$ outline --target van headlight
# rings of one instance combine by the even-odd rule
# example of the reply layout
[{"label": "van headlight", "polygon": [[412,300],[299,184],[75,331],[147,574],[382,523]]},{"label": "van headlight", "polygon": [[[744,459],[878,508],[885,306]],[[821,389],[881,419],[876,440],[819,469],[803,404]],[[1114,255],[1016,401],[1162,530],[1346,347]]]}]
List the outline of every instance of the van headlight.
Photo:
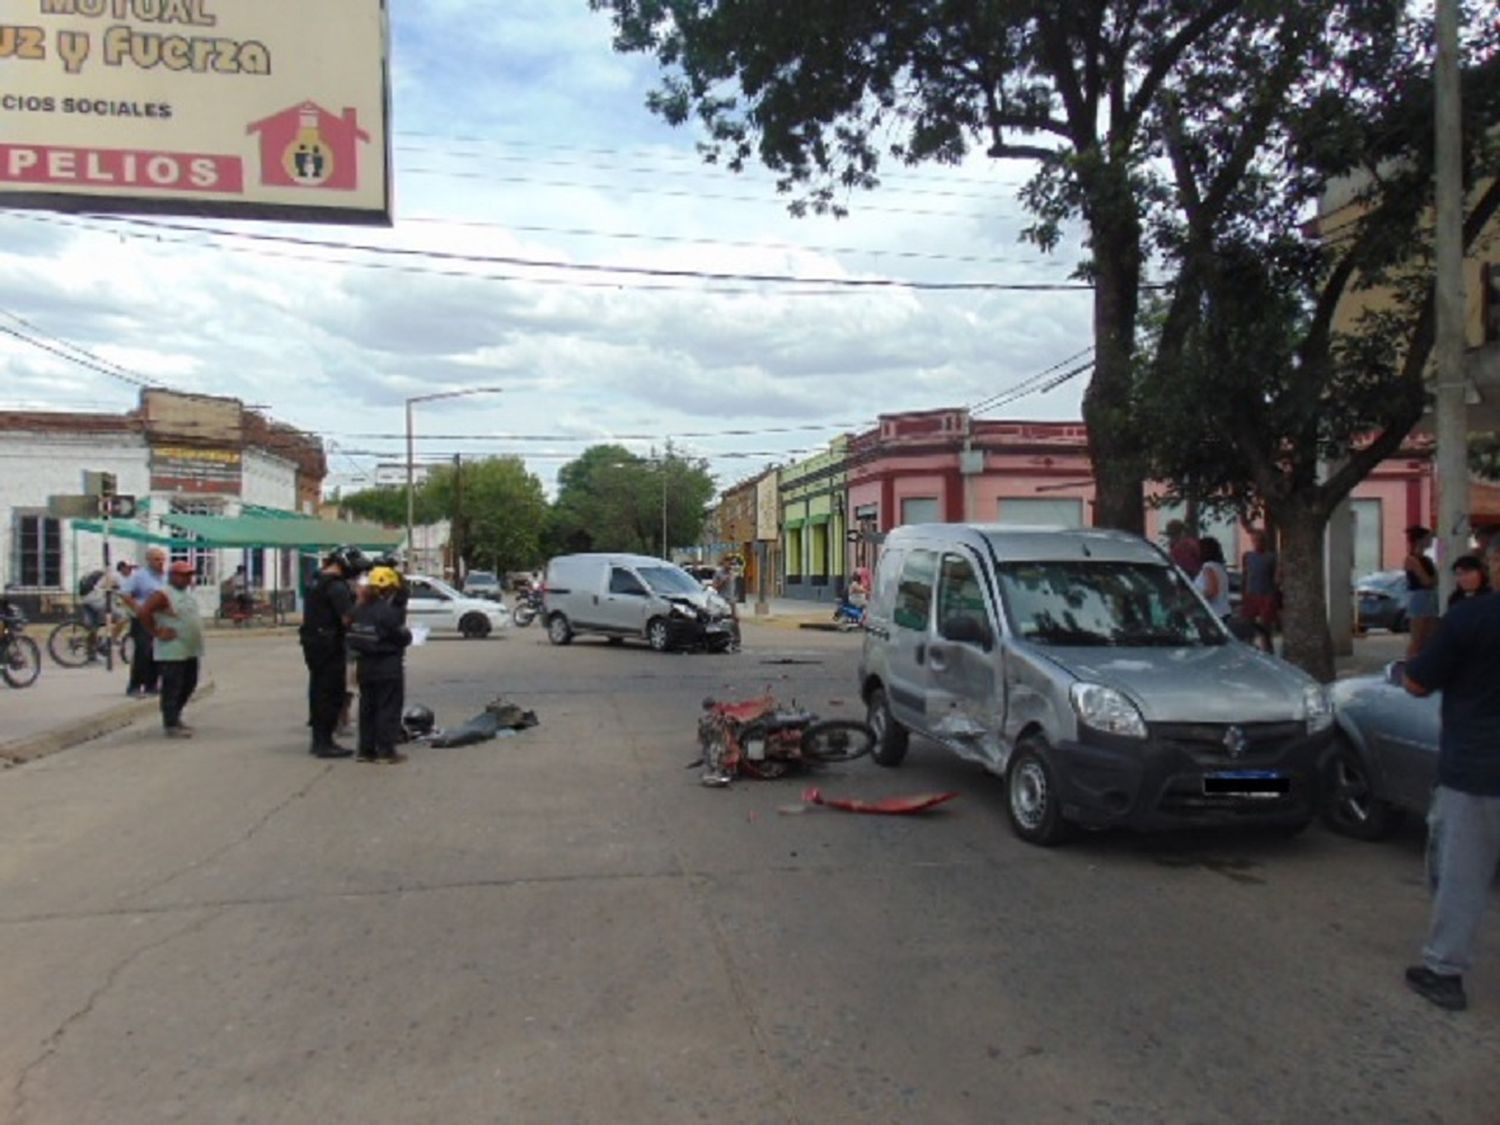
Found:
[{"label": "van headlight", "polygon": [[1080,722],[1096,730],[1124,737],[1145,738],[1148,734],[1145,722],[1138,708],[1122,693],[1115,689],[1094,683],[1074,683],[1070,690],[1070,699]]},{"label": "van headlight", "polygon": [[1334,710],[1328,690],[1323,684],[1312,684],[1304,687],[1304,709],[1308,733],[1315,734],[1329,729],[1334,721]]}]

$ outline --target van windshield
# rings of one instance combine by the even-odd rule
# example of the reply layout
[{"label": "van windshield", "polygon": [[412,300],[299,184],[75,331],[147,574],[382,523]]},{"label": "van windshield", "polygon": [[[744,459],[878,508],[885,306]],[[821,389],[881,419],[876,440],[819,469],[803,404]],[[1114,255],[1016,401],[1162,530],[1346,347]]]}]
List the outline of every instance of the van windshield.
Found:
[{"label": "van windshield", "polygon": [[701,594],[702,590],[701,584],[679,568],[666,566],[639,567],[636,572],[652,591],[664,596]]},{"label": "van windshield", "polygon": [[1229,639],[1222,625],[1202,603],[1175,568],[1142,562],[1074,561],[1033,561],[1002,564],[998,569],[1006,609],[1013,629],[1020,637],[1046,646],[1185,646],[1222,645]]}]

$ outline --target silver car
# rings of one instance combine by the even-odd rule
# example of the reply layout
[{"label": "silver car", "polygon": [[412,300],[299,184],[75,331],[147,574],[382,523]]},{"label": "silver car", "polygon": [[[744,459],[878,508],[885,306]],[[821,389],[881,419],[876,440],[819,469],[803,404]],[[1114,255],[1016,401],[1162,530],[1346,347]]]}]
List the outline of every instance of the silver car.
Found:
[{"label": "silver car", "polygon": [[1353,677],[1338,682],[1332,689],[1338,732],[1323,761],[1321,815],[1327,827],[1355,839],[1376,840],[1394,833],[1407,813],[1424,814],[1428,808],[1436,777],[1440,724],[1441,693],[1416,698],[1399,686],[1400,663],[1382,674]]},{"label": "silver car", "polygon": [[929,738],[1006,779],[1011,826],[1022,839],[1043,845],[1060,841],[1074,825],[1153,828],[1246,822],[1300,831],[1314,815],[1318,760],[1333,735],[1333,717],[1327,690],[1300,670],[1234,639],[1162,551],[1138,537],[1120,532],[940,524],[899,527],[886,539],[866,620],[859,684],[878,740],[874,758],[884,766],[900,765],[912,733]]}]

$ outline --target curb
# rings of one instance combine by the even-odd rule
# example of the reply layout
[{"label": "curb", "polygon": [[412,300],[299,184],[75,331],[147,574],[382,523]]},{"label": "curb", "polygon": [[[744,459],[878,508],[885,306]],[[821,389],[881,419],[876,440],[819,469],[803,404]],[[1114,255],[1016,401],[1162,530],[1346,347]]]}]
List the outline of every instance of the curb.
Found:
[{"label": "curb", "polygon": [[[119,704],[101,713],[68,724],[30,738],[0,745],[0,770],[34,761],[87,742],[132,725],[140,719],[159,710],[156,698],[148,698]],[[209,681],[199,685],[192,698],[196,701],[214,695],[215,682]]]}]

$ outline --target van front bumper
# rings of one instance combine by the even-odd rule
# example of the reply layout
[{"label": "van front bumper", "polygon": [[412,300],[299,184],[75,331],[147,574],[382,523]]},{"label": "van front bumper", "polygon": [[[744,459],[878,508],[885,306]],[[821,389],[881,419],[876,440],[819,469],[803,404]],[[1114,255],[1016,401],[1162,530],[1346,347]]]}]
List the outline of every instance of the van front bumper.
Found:
[{"label": "van front bumper", "polygon": [[688,619],[674,614],[668,621],[671,642],[674,647],[715,647],[732,643],[734,635],[733,623],[730,618],[717,618],[706,621]]},{"label": "van front bumper", "polygon": [[1153,724],[1146,739],[1132,739],[1086,730],[1078,741],[1065,741],[1056,747],[1056,770],[1064,816],[1083,825],[1157,829],[1234,824],[1292,824],[1306,821],[1314,812],[1317,794],[1317,760],[1334,736],[1333,729],[1309,735],[1302,721],[1269,723],[1223,724],[1195,723]]}]

